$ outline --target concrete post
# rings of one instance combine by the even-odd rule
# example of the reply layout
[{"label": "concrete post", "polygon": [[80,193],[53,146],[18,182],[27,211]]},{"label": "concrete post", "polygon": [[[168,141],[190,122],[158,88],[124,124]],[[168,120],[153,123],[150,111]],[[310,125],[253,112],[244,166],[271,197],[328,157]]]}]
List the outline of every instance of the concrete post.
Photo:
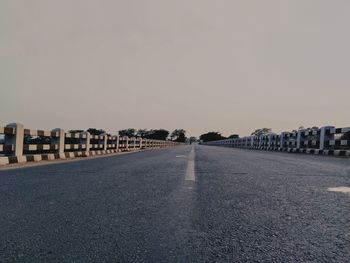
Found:
[{"label": "concrete post", "polygon": [[324,150],[326,140],[328,139],[329,140],[329,138],[327,138],[326,134],[326,130],[331,129],[336,127],[332,126],[323,126],[325,127],[321,127],[320,132],[320,150]]},{"label": "concrete post", "polygon": [[116,151],[119,152],[119,138],[120,138],[118,134],[116,137]]},{"label": "concrete post", "polygon": [[18,123],[12,123],[5,126],[11,128],[15,129],[15,134],[5,134],[5,145],[13,145],[14,147],[14,151],[10,153],[12,156],[16,156],[18,162],[25,162],[26,160],[24,156],[23,155],[24,133],[24,127],[22,124]]},{"label": "concrete post", "polygon": [[83,156],[89,157],[88,156],[90,155],[91,139],[91,134],[88,132],[84,132],[81,134],[83,134],[85,138],[81,139],[82,140],[82,144],[85,144],[86,148],[85,147],[85,152],[83,152]]},{"label": "concrete post", "polygon": [[143,139],[142,138],[138,138],[140,139],[140,147],[138,148],[142,149],[143,145]]},{"label": "concrete post", "polygon": [[106,151],[107,150],[108,136],[105,132],[103,135],[103,150]]},{"label": "concrete post", "polygon": [[136,149],[136,146],[137,138],[134,137],[133,140],[133,151],[137,150]]},{"label": "concrete post", "polygon": [[63,129],[57,128],[51,131],[56,132],[58,132],[58,137],[52,138],[52,144],[57,144],[58,146],[58,150],[59,158],[64,159],[65,157],[64,151],[65,149],[65,133]]},{"label": "concrete post", "polygon": [[301,137],[303,130],[298,130],[297,135],[297,144],[296,148],[299,149],[300,149],[301,143]]},{"label": "concrete post", "polygon": [[272,136],[275,136],[273,134],[269,134],[268,137],[268,145],[267,145],[269,149],[272,147]]},{"label": "concrete post", "polygon": [[282,132],[280,136],[280,148],[283,149],[284,147],[285,138],[284,138],[286,133],[288,132]]},{"label": "concrete post", "polygon": [[126,140],[125,145],[125,151],[129,151],[129,137],[125,137]]}]

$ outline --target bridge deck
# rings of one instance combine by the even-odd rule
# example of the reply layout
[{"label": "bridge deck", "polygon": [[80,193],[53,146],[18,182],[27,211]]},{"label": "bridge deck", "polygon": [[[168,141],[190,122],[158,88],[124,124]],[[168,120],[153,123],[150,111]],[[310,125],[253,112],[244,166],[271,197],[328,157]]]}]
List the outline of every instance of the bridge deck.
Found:
[{"label": "bridge deck", "polygon": [[25,262],[96,262],[100,261],[139,262],[178,262],[251,261],[290,262],[301,261],[346,262],[350,257],[350,226],[349,215],[350,193],[328,191],[331,187],[343,192],[350,183],[350,160],[329,157],[255,151],[203,146],[182,146],[171,148],[110,157],[4,171],[0,171],[0,262],[14,261]]}]

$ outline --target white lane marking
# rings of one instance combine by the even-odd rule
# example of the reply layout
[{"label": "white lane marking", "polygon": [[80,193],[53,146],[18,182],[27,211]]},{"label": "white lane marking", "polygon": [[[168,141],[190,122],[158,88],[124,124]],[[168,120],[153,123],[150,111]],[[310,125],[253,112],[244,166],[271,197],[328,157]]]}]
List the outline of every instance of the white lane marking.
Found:
[{"label": "white lane marking", "polygon": [[195,174],[195,152],[194,147],[193,147],[188,157],[188,163],[186,172],[185,181],[190,181],[194,182],[196,181]]},{"label": "white lane marking", "polygon": [[188,156],[184,155],[180,155],[176,156],[176,158],[186,158]]},{"label": "white lane marking", "polygon": [[337,192],[346,193],[350,193],[350,187],[331,187],[333,188],[328,188],[327,191],[332,192]]}]

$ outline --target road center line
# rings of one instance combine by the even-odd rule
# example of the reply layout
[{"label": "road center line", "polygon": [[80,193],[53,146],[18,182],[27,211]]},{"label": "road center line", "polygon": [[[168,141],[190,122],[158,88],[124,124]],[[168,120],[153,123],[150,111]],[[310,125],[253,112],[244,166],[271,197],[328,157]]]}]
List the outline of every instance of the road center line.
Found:
[{"label": "road center line", "polygon": [[328,188],[327,191],[332,192],[348,193],[350,193],[350,187],[330,187],[332,188]]},{"label": "road center line", "polygon": [[195,152],[194,147],[193,147],[188,157],[188,163],[186,172],[185,181],[190,181],[194,182],[196,181],[195,174]]}]

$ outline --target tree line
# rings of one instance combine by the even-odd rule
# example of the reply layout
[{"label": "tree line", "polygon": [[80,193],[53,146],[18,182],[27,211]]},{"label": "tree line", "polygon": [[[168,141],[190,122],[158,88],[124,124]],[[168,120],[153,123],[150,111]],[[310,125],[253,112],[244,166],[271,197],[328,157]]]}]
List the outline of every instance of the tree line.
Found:
[{"label": "tree line", "polygon": [[139,129],[137,130],[133,128],[129,128],[127,129],[121,130],[118,132],[119,136],[138,137],[145,138],[145,139],[166,140],[170,140],[176,142],[185,142],[187,138],[186,137],[186,131],[183,129],[176,129],[170,133],[171,132],[165,129]]},{"label": "tree line", "polygon": [[210,132],[205,133],[201,135],[200,135],[199,139],[204,142],[214,141],[227,139],[230,138],[230,139],[239,138],[239,135],[235,134],[229,135],[231,136],[226,137],[221,134],[221,132],[212,131]]}]

